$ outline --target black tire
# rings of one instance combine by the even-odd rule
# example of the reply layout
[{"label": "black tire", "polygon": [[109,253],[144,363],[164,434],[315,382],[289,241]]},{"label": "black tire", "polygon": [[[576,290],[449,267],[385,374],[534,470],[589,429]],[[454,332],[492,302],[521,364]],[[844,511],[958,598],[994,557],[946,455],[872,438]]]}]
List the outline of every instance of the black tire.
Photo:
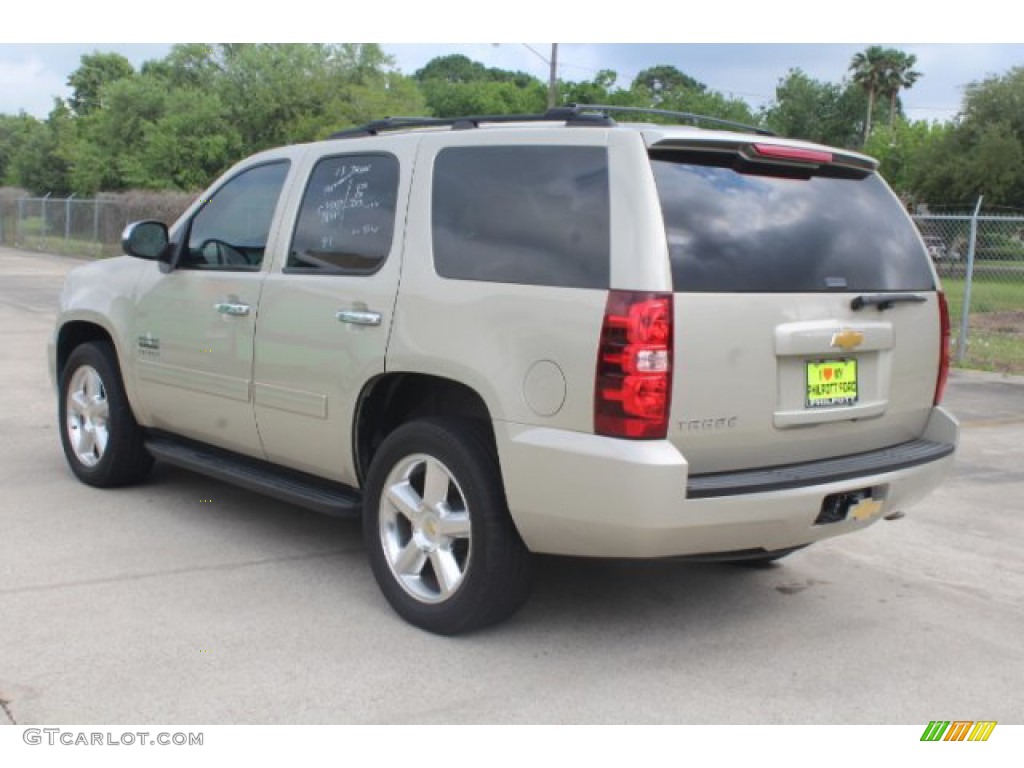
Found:
[{"label": "black tire", "polygon": [[[153,457],[145,450],[142,431],[135,420],[125,393],[114,348],[109,342],[89,342],[76,347],[70,354],[61,374],[59,393],[59,424],[62,444],[69,466],[78,479],[89,485],[102,488],[127,485],[142,480],[152,467]],[[69,408],[69,400],[77,392],[76,403],[90,402],[89,406]],[[105,431],[105,440],[99,437]]]},{"label": "black tire", "polygon": [[[532,559],[509,516],[501,476],[492,442],[482,429],[470,422],[433,419],[416,420],[399,427],[386,438],[372,460],[364,496],[364,537],[376,582],[395,611],[409,623],[436,634],[453,635],[475,630],[507,618],[527,600],[532,582]],[[400,487],[404,506],[393,500]],[[399,555],[407,550],[411,556],[404,562]],[[442,580],[437,568],[449,575]]]}]

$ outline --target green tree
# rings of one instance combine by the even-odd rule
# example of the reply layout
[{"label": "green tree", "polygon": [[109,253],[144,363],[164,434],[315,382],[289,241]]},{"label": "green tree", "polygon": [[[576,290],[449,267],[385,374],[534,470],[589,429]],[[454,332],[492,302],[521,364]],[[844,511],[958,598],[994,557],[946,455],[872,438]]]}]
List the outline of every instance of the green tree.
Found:
[{"label": "green tree", "polygon": [[877,45],[868,47],[865,51],[854,54],[848,69],[852,72],[853,82],[862,87],[867,95],[867,108],[864,126],[864,140],[866,140],[871,131],[873,113],[877,96],[885,89],[891,64],[890,50]]},{"label": "green tree", "polygon": [[58,196],[65,195],[70,191],[69,180],[69,162],[67,156],[74,129],[70,112],[61,99],[55,99],[54,107],[45,122],[33,121],[22,126],[28,130],[23,134],[20,150],[12,159],[8,174],[14,183],[27,188],[36,194],[43,195],[49,193]]},{"label": "green tree", "polygon": [[249,153],[273,146],[321,138],[338,129],[389,114],[414,114],[423,110],[423,101],[407,78],[394,70],[392,60],[376,45],[320,45],[290,44],[244,45],[221,45],[223,64],[216,84],[228,118],[238,128],[244,152]]},{"label": "green tree", "polygon": [[[654,108],[685,112],[728,120],[752,126],[758,125],[760,120],[743,99],[730,97],[719,92],[704,88],[697,88],[682,86],[661,94],[651,103],[650,98],[645,106],[650,106]],[[674,118],[664,118],[668,122],[674,122]],[[640,93],[650,93],[645,89],[640,89]],[[656,116],[654,119],[660,121]]]},{"label": "green tree", "polygon": [[1018,140],[1024,142],[1024,66],[1018,66],[1009,70],[1005,75],[988,77],[981,81],[972,82],[966,86],[960,121],[966,132],[977,132],[983,126],[999,122],[1005,122]]},{"label": "green tree", "polygon": [[681,93],[702,93],[707,90],[707,86],[682,72],[677,68],[671,65],[660,65],[641,70],[633,80],[632,89],[646,91],[650,102],[649,106],[660,108],[663,103],[678,98]]},{"label": "green tree", "polygon": [[144,62],[141,67],[141,74],[158,78],[167,83],[169,87],[209,88],[214,86],[217,77],[222,71],[217,46],[212,44],[190,43],[174,45],[171,50],[163,59]]},{"label": "green tree", "polygon": [[914,164],[912,183],[915,195],[931,204],[953,204],[965,207],[974,205],[979,195],[984,195],[987,204],[1021,208],[1024,204],[1024,67],[1017,67],[1000,76],[993,76],[967,85],[959,119],[923,148]]},{"label": "green tree", "polygon": [[414,73],[413,78],[421,84],[433,81],[444,81],[452,84],[482,82],[497,82],[512,83],[521,88],[529,87],[536,79],[527,73],[488,67],[461,54],[453,54],[434,58]]},{"label": "green tree", "polygon": [[72,94],[67,103],[76,115],[84,116],[102,107],[102,90],[108,84],[134,75],[135,71],[130,62],[123,56],[117,53],[103,53],[96,51],[81,57],[79,67],[69,75],[67,83],[72,89]]},{"label": "green tree", "polygon": [[571,83],[563,86],[563,92],[568,95],[567,101],[583,101],[641,108],[636,115],[641,119],[665,123],[675,122],[675,118],[653,114],[645,116],[642,112],[642,108],[660,109],[693,113],[751,124],[757,123],[758,119],[744,100],[728,97],[719,92],[711,90],[705,85],[671,65],[658,65],[641,71],[633,80],[628,89],[613,88],[614,80],[607,79],[611,72],[602,72],[590,83]]},{"label": "green tree", "polygon": [[924,148],[914,169],[913,189],[917,197],[931,204],[954,205],[966,208],[972,206],[980,195],[984,195],[987,204],[1017,206],[1024,197],[1024,149],[1006,122],[996,122],[981,127],[975,132],[964,131],[962,126],[955,126],[939,141],[932,142]]},{"label": "green tree", "polygon": [[41,127],[40,122],[35,118],[22,112],[17,115],[0,115],[0,185],[15,185],[19,183],[15,169],[15,162],[21,153],[30,134]]},{"label": "green tree", "polygon": [[168,180],[155,178],[148,171],[142,158],[147,132],[165,115],[170,91],[165,83],[153,75],[138,75],[110,83],[102,89],[103,107],[78,120],[78,131],[75,144],[70,153],[69,184],[77,194],[90,195],[102,190],[120,190],[132,187],[156,188],[170,185]]},{"label": "green tree", "polygon": [[800,69],[792,69],[777,84],[774,104],[763,112],[763,118],[768,128],[782,135],[847,148],[859,146],[861,142],[866,95],[858,86],[848,83],[839,84],[819,81],[810,77]]},{"label": "green tree", "polygon": [[132,180],[134,187],[172,187],[183,190],[200,189],[225,170],[241,156],[241,137],[230,121],[225,119],[225,111],[218,95],[212,91],[183,88],[172,91],[168,96],[163,115],[145,127],[143,140],[139,150],[139,164],[144,176]]},{"label": "green tree", "polygon": [[951,123],[929,123],[925,121],[909,122],[900,118],[891,128],[884,126],[875,129],[863,148],[863,152],[879,160],[881,173],[900,196],[909,202],[923,201],[917,182],[921,176],[920,170],[928,161],[928,154],[932,146],[944,143],[952,128]]},{"label": "green tree", "polygon": [[460,54],[435,57],[413,75],[425,100],[428,111],[436,117],[452,117],[464,115],[538,113],[546,108],[547,89],[540,81],[525,73],[486,67]]},{"label": "green tree", "polygon": [[[397,71],[392,60],[375,44],[311,45],[176,44],[163,59],[145,62],[137,73],[120,55],[95,52],[83,57],[81,65],[68,77],[74,93],[66,105],[59,102],[46,122],[25,118],[0,118],[0,180],[21,184],[43,193],[73,191],[82,196],[134,187],[195,189],[203,186],[237,160],[267,147],[323,138],[341,128],[391,114],[422,114],[427,108],[415,81]],[[509,82],[502,84],[516,92],[516,86]]]},{"label": "green tree", "polygon": [[420,86],[431,114],[438,117],[454,117],[463,115],[516,114],[537,114],[545,111],[547,102],[547,88],[537,80],[525,88],[506,82],[475,82],[447,85],[439,81],[430,81]]},{"label": "green tree", "polygon": [[897,101],[900,90],[911,88],[922,75],[912,69],[916,62],[916,56],[893,49],[888,49],[890,66],[885,76],[882,91],[889,96],[889,125],[890,131],[894,130],[897,111]]},{"label": "green tree", "polygon": [[326,53],[326,61],[335,73],[340,73],[353,82],[366,85],[394,69],[394,59],[385,53],[378,44],[356,44],[348,43],[334,46],[310,46],[321,54]]},{"label": "green tree", "polygon": [[888,97],[889,127],[893,131],[898,111],[898,95],[901,90],[910,88],[923,75],[912,68],[916,63],[916,56],[893,48],[885,48],[876,45],[868,47],[865,51],[855,54],[848,69],[852,72],[853,82],[862,88],[867,96],[867,106],[864,124],[863,141],[867,142],[873,126],[873,118],[878,96]]},{"label": "green tree", "polygon": [[971,200],[983,194],[988,203],[1019,207],[1024,201],[1024,146],[1009,120],[988,123],[981,128],[972,152],[970,172],[964,181],[966,188],[961,196]]},{"label": "green tree", "polygon": [[426,65],[415,72],[413,76],[417,82],[422,83],[433,81],[441,81],[453,84],[486,81],[490,79],[487,67],[481,63],[472,60],[461,54],[452,54],[433,58]]},{"label": "green tree", "polygon": [[611,70],[600,70],[591,81],[560,81],[558,90],[563,104],[594,104],[630,106],[642,102],[633,91],[615,88],[618,74]]}]

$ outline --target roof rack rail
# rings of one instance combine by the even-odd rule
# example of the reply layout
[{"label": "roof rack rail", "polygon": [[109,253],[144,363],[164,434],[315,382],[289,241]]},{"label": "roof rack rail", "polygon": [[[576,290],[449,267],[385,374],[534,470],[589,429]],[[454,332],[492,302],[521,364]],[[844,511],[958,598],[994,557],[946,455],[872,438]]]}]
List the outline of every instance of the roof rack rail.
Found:
[{"label": "roof rack rail", "polygon": [[617,125],[610,113],[622,113],[627,112],[653,114],[680,118],[693,122],[700,122],[772,136],[777,135],[769,130],[733,121],[692,113],[640,107],[580,104],[569,104],[550,108],[542,114],[516,114],[463,116],[446,118],[426,117],[388,117],[331,134],[329,139],[338,139],[375,136],[385,132],[432,127],[449,127],[453,130],[478,128],[482,123],[545,122],[564,121],[567,126],[582,126],[605,127]]},{"label": "roof rack rail", "polygon": [[694,113],[643,107],[608,105],[578,104],[565,105],[564,109],[573,109],[578,116],[590,112],[597,112],[602,113],[610,117],[612,113],[624,113],[628,112],[661,115],[662,116],[675,117],[694,122],[701,122],[750,132],[767,136],[776,136],[777,134],[771,130],[721,118]]},{"label": "roof rack rail", "polygon": [[554,107],[541,114],[471,115],[446,118],[426,117],[388,117],[334,133],[328,138],[335,139],[374,136],[384,132],[429,127],[450,127],[454,130],[476,128],[482,123],[543,122],[565,121],[567,125],[615,125],[614,121],[606,115],[588,114],[570,107]]}]

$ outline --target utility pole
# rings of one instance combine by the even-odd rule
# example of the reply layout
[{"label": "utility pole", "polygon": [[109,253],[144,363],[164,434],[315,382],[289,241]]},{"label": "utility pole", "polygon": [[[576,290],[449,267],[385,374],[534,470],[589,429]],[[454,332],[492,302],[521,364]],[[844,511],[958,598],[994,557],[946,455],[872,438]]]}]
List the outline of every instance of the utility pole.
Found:
[{"label": "utility pole", "polygon": [[555,107],[558,101],[557,64],[558,43],[551,43],[550,70],[549,81],[548,100],[547,105],[549,109]]},{"label": "utility pole", "polygon": [[[558,43],[551,43],[551,49],[550,58],[546,58],[531,46],[522,42],[521,45],[543,61],[549,65],[549,76],[547,105],[549,109],[555,107],[558,101],[558,75],[557,71]],[[497,47],[500,43],[491,44]]]}]

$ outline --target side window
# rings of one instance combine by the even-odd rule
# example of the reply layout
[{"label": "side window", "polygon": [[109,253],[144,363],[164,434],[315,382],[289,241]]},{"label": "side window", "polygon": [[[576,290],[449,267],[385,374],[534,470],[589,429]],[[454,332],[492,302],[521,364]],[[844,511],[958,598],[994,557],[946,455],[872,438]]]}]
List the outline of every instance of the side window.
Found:
[{"label": "side window", "polygon": [[608,288],[610,268],[610,212],[607,152],[604,147],[550,146],[453,147],[441,151],[435,160],[432,197],[433,250],[437,274],[457,279],[582,288]]},{"label": "side window", "polygon": [[179,267],[199,269],[258,270],[261,266],[275,210],[289,167],[288,162],[283,161],[250,168],[234,177],[214,192],[213,196],[193,218],[189,228],[188,243],[179,263]]},{"label": "side window", "polygon": [[399,176],[398,159],[391,155],[369,154],[339,156],[324,158],[314,168],[303,197],[285,271],[292,273],[335,274],[367,274],[376,271],[384,261],[391,249],[394,228]]}]

